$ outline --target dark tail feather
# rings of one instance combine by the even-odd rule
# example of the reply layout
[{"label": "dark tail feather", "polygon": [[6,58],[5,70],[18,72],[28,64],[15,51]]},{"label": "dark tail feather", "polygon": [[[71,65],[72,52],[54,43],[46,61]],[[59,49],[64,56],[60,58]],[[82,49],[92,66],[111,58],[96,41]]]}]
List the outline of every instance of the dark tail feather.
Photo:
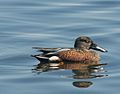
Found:
[{"label": "dark tail feather", "polygon": [[37,59],[41,62],[49,62],[49,58],[47,57],[36,55],[31,55],[31,56],[36,58]]},{"label": "dark tail feather", "polygon": [[34,49],[42,49],[42,47],[31,47]]},{"label": "dark tail feather", "polygon": [[31,57],[34,57],[41,56],[41,54],[36,54],[38,55],[31,55]]}]

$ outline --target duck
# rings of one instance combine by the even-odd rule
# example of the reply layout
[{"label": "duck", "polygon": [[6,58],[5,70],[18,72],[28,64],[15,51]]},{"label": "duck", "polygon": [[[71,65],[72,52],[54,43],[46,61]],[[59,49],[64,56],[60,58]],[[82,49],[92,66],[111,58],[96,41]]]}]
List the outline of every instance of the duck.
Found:
[{"label": "duck", "polygon": [[53,48],[49,48],[37,47],[33,47],[33,49],[37,49],[38,51],[42,52],[42,54],[34,55],[31,56],[34,57],[38,59],[38,60],[42,62],[42,61],[53,62],[69,61],[72,62],[85,62],[83,61],[98,62],[100,60],[100,56],[99,53],[95,52],[97,51],[104,52],[108,52],[107,50],[97,45],[90,37],[85,36],[81,36],[75,39],[74,47],[73,48],[69,47],[65,47]]}]

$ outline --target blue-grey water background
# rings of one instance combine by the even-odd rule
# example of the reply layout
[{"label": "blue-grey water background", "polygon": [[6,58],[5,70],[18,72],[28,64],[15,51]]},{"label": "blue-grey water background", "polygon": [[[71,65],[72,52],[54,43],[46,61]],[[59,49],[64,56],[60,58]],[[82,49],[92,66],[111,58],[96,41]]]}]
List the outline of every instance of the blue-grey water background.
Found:
[{"label": "blue-grey water background", "polygon": [[[86,94],[119,94],[120,90],[120,1],[118,0],[0,0],[0,94],[57,94],[61,94],[61,93],[65,94],[69,93],[70,94],[81,94],[79,93]],[[38,61],[29,55],[38,53],[31,49],[33,46],[50,47],[72,47],[74,43],[75,38],[82,35],[89,36],[98,44],[108,50],[108,53],[101,53],[101,63],[109,63],[105,67],[106,73],[108,77],[99,78],[91,79],[86,79],[94,83],[88,88],[77,88],[72,85],[72,82],[76,80],[76,79],[65,77],[73,74],[72,73],[71,70],[60,70],[38,74],[32,72],[34,65],[38,64]]]}]

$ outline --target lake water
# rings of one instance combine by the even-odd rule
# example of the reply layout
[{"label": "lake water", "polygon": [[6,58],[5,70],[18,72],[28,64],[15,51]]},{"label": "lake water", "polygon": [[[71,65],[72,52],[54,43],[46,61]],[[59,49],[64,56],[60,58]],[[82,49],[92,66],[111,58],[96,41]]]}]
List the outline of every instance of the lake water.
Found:
[{"label": "lake water", "polygon": [[[120,90],[120,51],[120,1],[118,0],[59,0],[0,0],[0,60],[0,94],[63,94],[81,94],[79,93],[86,94],[119,94]],[[99,78],[87,79],[75,79],[71,77],[67,77],[73,75],[72,71],[63,69],[40,73],[33,72],[32,70],[39,62],[34,58],[29,55],[34,54],[39,54],[31,48],[34,46],[49,47],[73,47],[75,37],[81,36],[83,35],[88,36],[92,38],[96,43],[108,50],[108,53],[101,53],[101,63],[108,63],[108,65],[103,67],[107,72],[101,73],[109,76]],[[77,81],[85,81],[92,85],[87,88],[79,88],[72,85]]]}]

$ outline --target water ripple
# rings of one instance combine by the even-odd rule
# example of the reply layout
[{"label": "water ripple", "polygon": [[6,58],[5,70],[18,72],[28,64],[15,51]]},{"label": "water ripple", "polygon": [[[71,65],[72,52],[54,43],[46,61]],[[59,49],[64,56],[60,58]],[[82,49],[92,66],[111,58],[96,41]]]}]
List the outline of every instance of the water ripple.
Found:
[{"label": "water ripple", "polygon": [[[120,15],[119,10],[120,12],[120,1],[118,0],[66,0],[62,1],[54,0],[28,0],[30,1],[22,0],[0,0],[0,59],[0,76],[1,74],[0,81],[1,85],[0,89],[1,93],[6,94],[20,94],[27,93],[31,94],[36,93],[34,94],[42,93],[46,94],[55,93],[59,94],[64,93],[76,93],[74,94],[82,93],[86,94],[90,93],[101,94],[105,93],[114,94],[112,93],[118,94],[120,90],[119,89],[120,85],[119,81],[120,75],[119,53],[120,39],[120,18],[119,20]],[[76,88],[72,86],[72,82],[74,82],[77,80],[67,77],[72,74],[70,70],[61,70],[40,74],[36,74],[32,73],[32,69],[37,62],[37,61],[29,56],[32,54],[39,53],[32,50],[32,46],[53,47],[73,47],[74,41],[76,37],[81,35],[90,36],[96,43],[108,50],[108,53],[101,53],[101,63],[109,63],[105,68],[107,71],[108,77],[105,78],[89,79],[87,81],[95,83],[88,88],[84,89],[80,88]],[[6,87],[8,89],[6,92]]]}]

